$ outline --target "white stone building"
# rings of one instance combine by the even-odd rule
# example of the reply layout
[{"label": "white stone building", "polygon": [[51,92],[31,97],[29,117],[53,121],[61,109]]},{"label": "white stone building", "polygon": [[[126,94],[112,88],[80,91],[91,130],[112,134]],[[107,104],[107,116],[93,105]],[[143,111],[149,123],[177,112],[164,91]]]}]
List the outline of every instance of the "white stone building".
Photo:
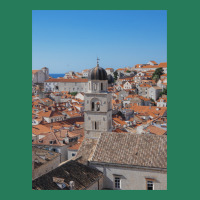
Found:
[{"label": "white stone building", "polygon": [[150,87],[148,92],[149,94],[149,98],[153,99],[155,102],[157,100],[159,96],[162,91],[162,88],[161,88],[157,86],[152,86],[154,87]]},{"label": "white stone building", "polygon": [[89,69],[86,69],[82,71],[82,73],[83,77],[87,78],[89,73]]},{"label": "white stone building", "polygon": [[114,71],[114,69],[112,68],[107,68],[105,69],[107,73],[108,76],[109,74],[113,75]]},{"label": "white stone building", "polygon": [[40,70],[32,70],[32,84],[43,83],[47,80],[49,79],[49,69],[45,67],[44,67]]},{"label": "white stone building", "polygon": [[65,91],[72,92],[86,92],[87,90],[87,85],[88,79],[66,79],[62,78],[64,79],[50,79],[46,81],[45,80],[44,86],[45,92]]}]

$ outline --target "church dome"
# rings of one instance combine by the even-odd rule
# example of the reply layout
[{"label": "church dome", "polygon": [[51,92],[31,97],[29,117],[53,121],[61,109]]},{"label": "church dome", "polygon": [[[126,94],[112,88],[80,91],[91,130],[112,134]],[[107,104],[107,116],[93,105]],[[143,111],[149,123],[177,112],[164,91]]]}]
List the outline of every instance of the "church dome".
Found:
[{"label": "church dome", "polygon": [[107,77],[108,81],[108,84],[110,84],[114,83],[114,79],[112,75],[110,73]]},{"label": "church dome", "polygon": [[103,68],[99,67],[99,66],[98,62],[96,67],[91,69],[88,75],[88,79],[91,80],[107,80],[107,73]]}]

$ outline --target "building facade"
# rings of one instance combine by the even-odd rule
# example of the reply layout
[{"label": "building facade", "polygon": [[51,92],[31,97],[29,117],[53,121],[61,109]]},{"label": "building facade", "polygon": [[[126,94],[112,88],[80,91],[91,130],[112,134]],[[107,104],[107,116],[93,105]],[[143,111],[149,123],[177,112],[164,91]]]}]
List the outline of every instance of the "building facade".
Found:
[{"label": "building facade", "polygon": [[87,91],[88,79],[50,79],[46,81],[45,80],[44,86],[45,92],[53,92],[57,91],[58,92],[62,91],[75,92],[85,92]]},{"label": "building facade", "polygon": [[43,83],[47,80],[49,79],[49,69],[45,67],[44,67],[40,70],[32,70],[32,84]]}]

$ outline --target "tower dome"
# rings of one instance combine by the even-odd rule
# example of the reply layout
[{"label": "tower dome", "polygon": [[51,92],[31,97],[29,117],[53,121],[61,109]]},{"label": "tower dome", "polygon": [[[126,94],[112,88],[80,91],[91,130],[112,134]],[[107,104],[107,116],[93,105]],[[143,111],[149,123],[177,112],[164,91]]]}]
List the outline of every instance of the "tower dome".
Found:
[{"label": "tower dome", "polygon": [[88,80],[107,80],[107,73],[103,68],[99,67],[98,58],[97,60],[97,66],[91,69],[88,76]]}]

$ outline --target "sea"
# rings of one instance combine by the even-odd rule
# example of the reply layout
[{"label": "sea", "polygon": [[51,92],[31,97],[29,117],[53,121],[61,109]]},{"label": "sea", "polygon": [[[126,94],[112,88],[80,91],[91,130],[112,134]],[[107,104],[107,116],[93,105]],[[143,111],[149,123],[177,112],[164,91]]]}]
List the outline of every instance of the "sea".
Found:
[{"label": "sea", "polygon": [[66,75],[64,74],[48,74],[53,78],[64,77]]}]

